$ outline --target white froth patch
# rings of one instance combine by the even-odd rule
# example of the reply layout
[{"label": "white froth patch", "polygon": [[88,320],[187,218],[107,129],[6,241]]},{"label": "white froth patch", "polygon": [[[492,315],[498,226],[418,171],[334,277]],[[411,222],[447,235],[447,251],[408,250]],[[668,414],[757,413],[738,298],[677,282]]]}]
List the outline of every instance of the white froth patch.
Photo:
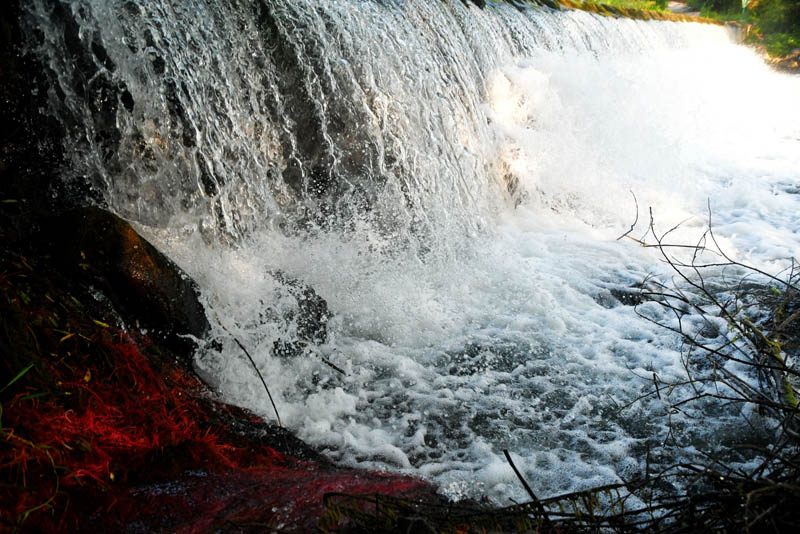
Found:
[{"label": "white froth patch", "polygon": [[[658,230],[686,221],[668,237],[674,243],[695,243],[707,228],[709,198],[715,235],[727,254],[770,270],[800,249],[797,220],[800,180],[800,112],[795,104],[800,81],[769,72],[754,55],[706,31],[701,46],[650,51],[604,50],[593,52],[542,53],[523,59],[509,58],[487,78],[488,97],[482,112],[491,122],[491,137],[468,142],[481,147],[519,178],[528,198],[516,209],[486,216],[493,224],[483,235],[440,235],[448,254],[382,256],[373,245],[382,238],[360,230],[343,237],[332,233],[298,239],[264,231],[236,250],[209,249],[198,243],[160,241],[200,283],[210,311],[249,349],[266,379],[288,426],[335,459],[351,465],[406,471],[432,479],[452,498],[489,496],[502,505],[527,498],[501,453],[507,448],[539,497],[615,482],[641,474],[645,444],[664,441],[668,406],[654,400],[633,401],[647,391],[654,372],[663,380],[683,378],[679,340],[613,300],[611,288],[629,288],[650,274],[666,279],[670,274],[655,252],[620,236],[634,222],[633,190],[639,202],[639,221],[632,236],[644,237],[651,207]],[[269,324],[256,321],[275,285],[265,273],[278,268],[308,283],[327,301],[333,313],[330,343],[320,351],[349,375],[342,377],[314,357],[286,361],[270,357],[271,344],[280,334]],[[249,407],[270,420],[274,413],[253,371],[225,331],[214,330],[224,349],[198,355],[198,368],[211,377],[225,399]],[[673,419],[698,446],[736,426],[722,417],[696,429],[678,415]],[[637,311],[653,318],[671,320],[660,306],[644,302]],[[756,113],[738,114],[741,98],[757,93]]]},{"label": "white froth patch", "polygon": [[[669,238],[678,243],[692,242],[706,228],[711,204],[711,222],[727,253],[738,259],[769,262],[796,254],[798,243],[795,214],[799,195],[785,193],[797,182],[800,165],[800,109],[790,103],[800,84],[796,79],[771,72],[751,50],[730,45],[723,39],[708,39],[688,48],[666,48],[649,52],[617,51],[612,55],[558,54],[544,52],[499,69],[490,82],[488,114],[498,134],[504,166],[513,170],[538,206],[574,216],[588,224],[624,230],[634,221],[635,208],[631,192],[639,199],[639,225],[631,235],[638,238],[646,232],[649,221],[648,209],[652,207],[657,229],[663,231],[685,221]],[[739,113],[743,98],[748,100],[748,113]]]}]

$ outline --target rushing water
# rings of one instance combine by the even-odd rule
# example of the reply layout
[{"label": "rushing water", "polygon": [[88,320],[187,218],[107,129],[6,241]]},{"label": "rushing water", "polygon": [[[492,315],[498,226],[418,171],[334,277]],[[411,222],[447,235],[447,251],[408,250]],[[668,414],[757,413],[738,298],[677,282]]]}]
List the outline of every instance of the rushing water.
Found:
[{"label": "rushing water", "polygon": [[[652,275],[670,276],[653,251],[617,237],[628,229],[640,210],[635,236],[645,234],[649,206],[660,229],[684,221],[672,240],[692,243],[707,225],[709,201],[716,234],[728,254],[768,269],[778,269],[799,249],[800,169],[800,79],[774,73],[726,28],[697,24],[619,20],[583,13],[509,7],[467,8],[459,1],[367,0],[86,1],[61,3],[32,2],[29,23],[40,53],[54,73],[53,108],[67,130],[71,185],[86,183],[115,210],[135,223],[199,282],[208,312],[248,347],[271,387],[285,425],[341,462],[416,473],[439,483],[450,497],[489,495],[501,503],[526,498],[501,453],[508,448],[537,494],[548,495],[639,476],[647,460],[692,459],[697,452],[744,439],[735,413],[717,408],[700,423],[652,398],[637,401],[655,371],[663,381],[684,376],[678,339],[640,318],[611,294]],[[279,312],[291,301],[270,273],[278,269],[311,285],[332,310],[329,342],[291,361],[271,356],[271,347],[297,328]],[[197,367],[227,400],[274,418],[260,383],[230,336],[218,327],[196,356]],[[681,447],[667,448],[668,422]],[[347,371],[343,377],[322,362],[323,357]]]}]

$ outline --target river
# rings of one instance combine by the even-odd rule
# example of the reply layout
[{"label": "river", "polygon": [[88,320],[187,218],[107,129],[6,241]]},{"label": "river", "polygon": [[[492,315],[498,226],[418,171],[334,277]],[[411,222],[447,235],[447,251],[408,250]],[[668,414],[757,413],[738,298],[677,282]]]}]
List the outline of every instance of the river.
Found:
[{"label": "river", "polygon": [[[255,373],[229,332],[248,348],[268,382],[285,425],[338,462],[408,472],[435,481],[450,498],[488,496],[500,505],[527,497],[501,453],[507,448],[538,496],[546,496],[642,476],[647,462],[689,460],[745,439],[737,413],[714,406],[673,414],[665,400],[644,395],[655,372],[663,382],[685,377],[680,338],[640,317],[617,297],[651,276],[668,282],[672,273],[655,251],[621,235],[644,239],[650,219],[663,231],[680,223],[670,240],[693,245],[710,223],[727,255],[774,273],[784,268],[799,249],[800,175],[800,78],[774,72],[728,28],[705,24],[615,19],[578,11],[491,5],[482,10],[455,1],[379,0],[74,1],[56,9],[40,0],[30,3],[30,24],[41,29],[38,52],[53,70],[52,108],[67,129],[68,182],[84,181],[117,212],[127,218],[198,281],[214,331],[195,356],[197,368],[225,399],[273,420],[274,412]],[[291,360],[272,355],[274,343],[297,333],[289,311],[295,303],[271,273],[279,270],[313,287],[331,309],[328,341]]]}]

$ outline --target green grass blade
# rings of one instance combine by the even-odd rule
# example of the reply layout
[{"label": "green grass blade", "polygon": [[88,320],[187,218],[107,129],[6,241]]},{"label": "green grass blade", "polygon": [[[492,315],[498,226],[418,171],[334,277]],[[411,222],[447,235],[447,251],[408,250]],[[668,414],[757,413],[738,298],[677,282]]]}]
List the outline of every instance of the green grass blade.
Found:
[{"label": "green grass blade", "polygon": [[0,390],[0,394],[4,391],[25,375],[35,364],[31,363],[25,368],[21,371],[8,383]]}]

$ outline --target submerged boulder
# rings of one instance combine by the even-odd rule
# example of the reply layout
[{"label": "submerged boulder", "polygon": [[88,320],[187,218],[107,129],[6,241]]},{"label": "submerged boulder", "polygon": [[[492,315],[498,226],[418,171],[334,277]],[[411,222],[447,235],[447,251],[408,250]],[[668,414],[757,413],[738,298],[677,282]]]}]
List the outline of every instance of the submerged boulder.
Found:
[{"label": "submerged boulder", "polygon": [[84,279],[109,300],[124,322],[146,328],[150,334],[167,342],[174,347],[185,348],[193,343],[182,336],[204,337],[210,327],[203,307],[199,301],[197,285],[182,270],[135,231],[130,224],[118,216],[98,207],[86,207],[70,211],[51,220],[43,229],[56,265]]},{"label": "submerged boulder", "polygon": [[293,357],[302,355],[308,345],[315,346],[327,342],[328,338],[327,324],[332,315],[325,300],[317,294],[314,289],[295,278],[290,277],[281,271],[275,271],[270,273],[281,286],[284,291],[296,301],[296,305],[289,311],[285,311],[280,319],[284,322],[294,323],[295,339],[281,339],[274,342],[272,352],[274,356],[283,357]]}]

